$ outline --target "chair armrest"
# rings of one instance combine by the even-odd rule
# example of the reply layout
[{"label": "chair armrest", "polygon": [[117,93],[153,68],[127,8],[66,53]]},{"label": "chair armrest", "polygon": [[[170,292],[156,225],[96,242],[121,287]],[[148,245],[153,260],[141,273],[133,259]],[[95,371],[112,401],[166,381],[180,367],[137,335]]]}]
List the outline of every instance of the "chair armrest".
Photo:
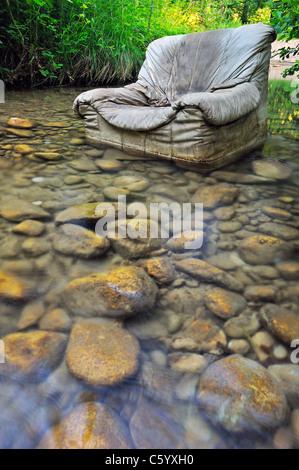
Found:
[{"label": "chair armrest", "polygon": [[249,82],[245,82],[234,87],[223,89],[218,89],[213,92],[201,92],[188,93],[180,97],[172,106],[177,109],[189,106],[198,107],[203,113],[206,120],[212,124],[217,125],[224,125],[232,122],[248,114],[259,106],[260,100],[260,94],[255,85]]},{"label": "chair armrest", "polygon": [[75,115],[79,118],[85,118],[80,112],[80,106],[90,106],[98,112],[101,105],[108,101],[118,104],[127,105],[144,106],[148,105],[148,101],[144,94],[142,93],[142,89],[135,84],[124,87],[118,88],[100,88],[92,90],[87,91],[80,94],[75,100],[73,104],[73,111]]}]

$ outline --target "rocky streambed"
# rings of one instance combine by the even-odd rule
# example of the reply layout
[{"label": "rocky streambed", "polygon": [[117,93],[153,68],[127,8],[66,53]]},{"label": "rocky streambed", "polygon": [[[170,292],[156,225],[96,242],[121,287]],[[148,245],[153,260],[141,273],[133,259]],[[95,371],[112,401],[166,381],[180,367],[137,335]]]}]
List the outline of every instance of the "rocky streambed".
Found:
[{"label": "rocky streambed", "polygon": [[[255,153],[232,165],[207,175],[180,169],[169,163],[142,160],[113,149],[95,149],[85,144],[82,122],[73,119],[70,103],[80,90],[66,90],[8,94],[6,103],[0,107],[0,228],[0,332],[5,359],[0,365],[1,448],[246,448],[294,448],[299,446],[299,357],[295,349],[299,341],[299,181],[298,140],[269,135],[263,154]],[[96,210],[100,203],[110,203],[117,209],[118,196],[126,196],[128,204],[136,202],[148,207],[150,203],[203,203],[203,223],[201,228],[195,227],[194,213],[192,227],[177,239],[171,232],[169,238],[101,237],[94,232],[103,214]],[[200,248],[186,249],[184,242],[201,236],[204,242]],[[137,225],[148,229],[148,220],[141,215]],[[132,223],[132,213],[123,222],[126,228]]]}]

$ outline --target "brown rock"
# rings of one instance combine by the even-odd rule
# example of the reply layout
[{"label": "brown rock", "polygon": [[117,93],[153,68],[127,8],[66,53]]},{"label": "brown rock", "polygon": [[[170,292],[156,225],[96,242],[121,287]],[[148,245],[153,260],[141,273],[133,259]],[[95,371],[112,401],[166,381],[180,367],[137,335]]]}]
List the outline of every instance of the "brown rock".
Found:
[{"label": "brown rock", "polygon": [[17,325],[17,330],[22,330],[38,323],[40,319],[43,315],[45,311],[44,305],[42,301],[33,301],[26,305],[22,311],[20,319]]},{"label": "brown rock", "polygon": [[239,253],[242,259],[248,263],[256,265],[261,264],[268,264],[273,263],[277,260],[283,260],[288,258],[291,254],[293,250],[293,246],[277,238],[271,236],[261,235],[255,235],[253,236],[242,240],[239,246]]},{"label": "brown rock", "polygon": [[276,265],[276,267],[280,273],[283,278],[287,280],[292,280],[299,279],[299,263],[295,261],[287,261],[285,262],[281,262]]},{"label": "brown rock", "polygon": [[97,235],[92,231],[77,225],[69,224],[64,224],[58,228],[57,232],[54,237],[53,246],[56,251],[64,255],[74,256],[85,259],[93,258],[102,255],[110,246],[109,238],[103,238]]},{"label": "brown rock", "polygon": [[218,288],[216,288],[211,290],[205,295],[204,300],[206,305],[211,312],[217,316],[221,318],[226,319],[230,318],[236,315],[242,311],[246,306],[246,301],[241,295]]},{"label": "brown rock", "polygon": [[8,134],[12,134],[17,136],[20,137],[26,138],[30,138],[34,137],[35,134],[32,131],[23,129],[7,128],[6,131]]},{"label": "brown rock", "polygon": [[68,284],[64,290],[63,294],[63,298],[68,309],[74,314],[79,314],[84,316],[95,315],[104,315],[115,317],[124,316],[122,317],[131,316],[141,312],[150,310],[154,305],[157,292],[157,287],[151,278],[140,268],[132,266],[121,266],[107,273],[95,273],[84,278],[75,279]]},{"label": "brown rock", "polygon": [[39,325],[40,329],[44,330],[62,332],[70,330],[72,322],[66,311],[62,309],[58,308],[48,311],[43,317],[40,321]]},{"label": "brown rock", "polygon": [[25,129],[29,129],[35,127],[36,125],[35,123],[25,119],[17,118],[11,118],[7,121],[7,125],[11,127]]},{"label": "brown rock", "polygon": [[288,414],[288,409],[286,397],[266,369],[256,362],[238,355],[233,355],[216,362],[209,366],[200,378],[198,386],[198,398],[200,406],[215,425],[220,424],[228,431],[233,432],[260,431],[266,429],[273,429],[284,422]]},{"label": "brown rock", "polygon": [[243,289],[243,285],[232,276],[228,274],[224,271],[212,265],[205,261],[199,259],[193,258],[188,258],[183,260],[176,263],[175,268],[205,282],[212,283],[222,286],[235,291],[239,291]]},{"label": "brown rock", "polygon": [[24,154],[33,153],[35,150],[33,148],[28,145],[24,144],[14,145],[14,151],[20,154]]},{"label": "brown rock", "polygon": [[214,351],[218,354],[219,348],[225,347],[227,343],[225,334],[218,326],[211,322],[204,320],[194,320],[191,324],[186,330],[184,334],[185,337],[192,339],[197,346],[197,351],[210,352]]},{"label": "brown rock", "polygon": [[23,200],[17,199],[12,199],[10,202],[3,205],[0,210],[0,213],[2,217],[8,220],[16,222],[20,222],[29,219],[40,219],[45,218],[51,215],[38,206],[29,202]]},{"label": "brown rock", "polygon": [[22,300],[27,297],[29,292],[29,288],[26,284],[14,277],[4,271],[0,270],[0,297],[9,300]]},{"label": "brown rock", "polygon": [[168,284],[173,281],[175,276],[175,272],[173,267],[169,260],[162,258],[152,258],[147,261],[146,266],[147,271],[149,275],[153,277],[160,284]]},{"label": "brown rock", "polygon": [[69,343],[67,348],[66,357],[67,366],[72,374],[78,378],[95,387],[112,385],[120,383],[135,374],[138,366],[139,346],[138,340],[127,331],[116,326],[102,325],[98,325],[87,323],[79,323],[74,326],[71,332]]},{"label": "brown rock", "polygon": [[263,306],[260,313],[262,321],[270,333],[276,336],[283,341],[290,344],[293,339],[299,338],[299,314],[295,313],[284,308],[278,305],[269,303]]},{"label": "brown rock", "polygon": [[55,333],[38,330],[24,333],[13,333],[3,337],[5,349],[5,364],[1,365],[0,371],[0,375],[11,376],[15,378],[26,379],[37,382],[43,380],[45,376],[49,374],[51,370],[57,366],[62,359],[65,349],[67,341],[67,336],[60,333]]},{"label": "brown rock", "polygon": [[78,406],[58,424],[47,431],[38,445],[38,449],[132,449],[132,444],[130,434],[126,426],[119,416],[111,409],[103,404],[95,402],[88,402]]},{"label": "brown rock", "polygon": [[230,205],[234,201],[238,194],[238,189],[236,188],[217,185],[209,185],[202,188],[198,189],[192,198],[192,202],[197,203],[203,203],[203,208],[204,210],[217,208],[215,207],[225,205]]},{"label": "brown rock", "polygon": [[29,236],[38,236],[42,233],[43,233],[46,227],[46,225],[40,221],[27,219],[22,222],[14,227],[12,230],[15,233],[17,233]]}]

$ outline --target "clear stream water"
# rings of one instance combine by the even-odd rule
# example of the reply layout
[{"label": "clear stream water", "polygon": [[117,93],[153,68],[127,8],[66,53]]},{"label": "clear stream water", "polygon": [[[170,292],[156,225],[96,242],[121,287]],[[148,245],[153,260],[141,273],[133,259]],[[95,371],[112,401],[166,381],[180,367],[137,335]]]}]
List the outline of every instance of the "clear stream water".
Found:
[{"label": "clear stream water", "polygon": [[[94,161],[115,158],[111,150],[98,152],[84,143],[84,122],[74,118],[71,109],[73,100],[83,89],[66,88],[6,93],[6,103],[0,105],[0,208],[14,200],[29,201],[48,212],[43,233],[36,237],[12,231],[20,223],[0,216],[0,267],[9,278],[10,287],[18,280],[30,286],[31,298],[19,301],[2,298],[0,304],[0,337],[18,332],[25,335],[37,330],[58,331],[69,336],[72,326],[83,318],[66,308],[61,294],[67,283],[74,279],[127,264],[146,267],[147,261],[154,257],[165,262],[169,269],[165,279],[154,278],[159,290],[155,306],[119,323],[140,341],[139,366],[131,377],[114,386],[95,387],[76,377],[69,371],[62,353],[58,363],[44,367],[43,373],[35,369],[33,376],[22,375],[23,366],[17,346],[6,360],[15,364],[15,373],[5,373],[4,364],[0,364],[0,448],[35,448],[48,430],[70,415],[76,407],[90,401],[104,404],[122,419],[132,447],[165,448],[295,447],[299,445],[298,416],[294,410],[299,407],[298,364],[287,377],[285,387],[293,392],[287,416],[273,426],[253,427],[249,433],[221,425],[197,400],[199,379],[204,369],[236,352],[263,365],[267,368],[276,364],[292,366],[290,345],[262,323],[259,316],[261,307],[270,302],[296,314],[298,323],[299,265],[292,265],[286,274],[273,263],[263,261],[261,266],[247,263],[240,257],[238,248],[243,239],[264,232],[264,224],[273,222],[288,244],[293,243],[295,248],[285,261],[296,262],[299,246],[296,231],[299,227],[299,158],[298,105],[290,102],[290,82],[278,80],[269,83],[269,135],[263,152],[253,153],[222,170],[240,174],[253,174],[252,163],[262,158],[272,159],[292,173],[287,179],[263,181],[256,183],[231,183],[212,175],[201,175],[166,162],[124,159],[115,153],[121,163],[119,171],[101,170]],[[164,246],[154,248],[152,253],[136,255],[133,240],[122,251],[115,244],[103,254],[87,259],[55,249],[56,226],[55,219],[60,212],[75,205],[115,199],[117,177],[124,175],[136,177],[146,183],[130,189],[129,201],[149,202],[189,202],[198,188],[218,185],[238,188],[238,196],[224,211],[213,209],[204,211],[204,245],[200,251],[174,251]],[[240,323],[243,333],[235,335],[227,325],[228,319],[220,318],[207,307],[205,295],[215,287],[230,291],[215,281],[208,282],[174,268],[177,262],[192,256],[208,261],[243,284],[241,307],[234,316],[235,328]],[[219,341],[204,351],[184,340],[193,321],[200,319],[207,322],[218,330]],[[22,138],[6,132],[6,121],[13,116],[37,122],[30,137]],[[83,442],[75,425],[71,439],[73,447],[89,446],[88,439]],[[38,156],[37,152],[59,153],[58,161],[48,161]],[[24,156],[13,148],[20,144],[30,145],[34,151]],[[50,315],[51,321],[43,321],[54,309],[63,309],[57,318]],[[228,411],[232,423],[237,409],[232,405]],[[92,435],[94,423],[87,420],[84,425]],[[246,311],[248,321],[242,324],[242,314]],[[232,403],[243,399],[236,393]],[[103,445],[107,446],[112,445],[107,437]],[[52,125],[57,122],[63,123],[61,128]],[[119,433],[119,426],[115,425],[115,436]],[[91,320],[101,325],[101,318]],[[33,348],[28,354],[37,354]]]}]

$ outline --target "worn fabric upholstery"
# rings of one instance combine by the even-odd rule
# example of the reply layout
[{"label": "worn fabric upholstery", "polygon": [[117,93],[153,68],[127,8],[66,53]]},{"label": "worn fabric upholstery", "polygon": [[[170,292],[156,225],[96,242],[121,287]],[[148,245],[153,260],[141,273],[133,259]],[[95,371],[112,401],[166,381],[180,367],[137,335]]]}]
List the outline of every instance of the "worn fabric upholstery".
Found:
[{"label": "worn fabric upholstery", "polygon": [[106,89],[101,88],[84,92],[76,98],[73,109],[77,116],[85,119],[87,139],[92,144],[110,145],[137,155],[171,159],[185,166],[190,165],[204,171],[209,171],[230,162],[248,151],[261,145],[267,136],[267,84],[271,45],[277,35],[272,27],[260,23],[232,29],[226,29],[183,35],[165,37],[152,42],[147,49],[145,61],[140,71],[137,82],[121,88]]}]

